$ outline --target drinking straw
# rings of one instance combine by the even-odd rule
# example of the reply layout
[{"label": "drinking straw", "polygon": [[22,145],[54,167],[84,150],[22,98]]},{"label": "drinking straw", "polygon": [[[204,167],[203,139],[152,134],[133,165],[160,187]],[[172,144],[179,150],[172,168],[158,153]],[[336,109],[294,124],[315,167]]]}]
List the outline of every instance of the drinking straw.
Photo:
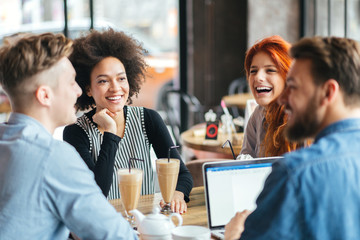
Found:
[{"label": "drinking straw", "polygon": [[230,141],[231,140],[226,140],[224,144],[222,146],[223,149],[227,142],[228,143],[229,143],[230,148],[234,159],[235,161],[236,159],[233,149],[232,145]]},{"label": "drinking straw", "polygon": [[171,146],[170,148],[169,146],[168,153],[168,164],[170,161],[170,153],[171,149],[178,148],[181,146]]},{"label": "drinking straw", "polygon": [[227,121],[231,121],[230,123],[231,125],[232,131],[236,133],[236,129],[233,121],[232,121],[232,117],[230,113],[229,112],[224,100],[221,100],[221,107],[222,107],[225,114],[228,118]]},{"label": "drinking straw", "polygon": [[131,160],[141,161],[144,162],[144,160],[136,158],[129,158],[128,163],[129,173],[131,173]]}]

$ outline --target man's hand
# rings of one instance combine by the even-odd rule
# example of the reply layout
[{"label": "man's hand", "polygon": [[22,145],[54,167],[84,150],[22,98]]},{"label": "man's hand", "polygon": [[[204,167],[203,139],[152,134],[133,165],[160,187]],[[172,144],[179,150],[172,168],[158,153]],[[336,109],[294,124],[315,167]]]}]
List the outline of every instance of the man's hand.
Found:
[{"label": "man's hand", "polygon": [[237,212],[235,215],[225,227],[225,240],[230,240],[239,239],[241,235],[244,230],[244,224],[246,219],[249,215],[252,212],[248,210],[245,210],[241,212]]},{"label": "man's hand", "polygon": [[[171,202],[171,209],[174,213],[175,212],[182,214],[186,212],[187,210],[187,205],[184,199],[184,195],[183,193],[179,191],[175,191]],[[160,203],[161,209],[165,204],[163,200],[162,199]]]}]

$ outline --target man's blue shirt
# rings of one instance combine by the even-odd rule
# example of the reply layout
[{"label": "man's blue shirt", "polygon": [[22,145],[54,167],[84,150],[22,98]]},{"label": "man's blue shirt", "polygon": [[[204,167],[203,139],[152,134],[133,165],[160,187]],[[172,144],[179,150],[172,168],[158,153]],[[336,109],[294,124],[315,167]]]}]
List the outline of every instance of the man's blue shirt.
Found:
[{"label": "man's blue shirt", "polygon": [[70,230],[75,233],[82,239],[136,239],[136,236],[128,223],[123,218],[108,202],[95,182],[93,174],[88,168],[75,149],[66,143],[54,139],[50,133],[38,122],[34,119],[22,114],[12,113],[8,123],[0,124],[0,239],[67,239]]},{"label": "man's blue shirt", "polygon": [[320,132],[311,146],[291,153],[285,154],[283,159],[274,163],[272,172],[267,179],[263,190],[257,200],[257,208],[247,219],[245,223],[245,230],[242,235],[241,239],[360,239],[360,119],[348,119],[331,124]]}]

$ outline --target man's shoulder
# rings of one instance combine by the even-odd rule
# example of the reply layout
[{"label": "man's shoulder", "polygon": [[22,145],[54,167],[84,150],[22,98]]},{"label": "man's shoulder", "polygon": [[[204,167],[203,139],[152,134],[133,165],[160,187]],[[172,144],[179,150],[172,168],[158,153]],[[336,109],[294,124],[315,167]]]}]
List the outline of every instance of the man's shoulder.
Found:
[{"label": "man's shoulder", "polygon": [[73,146],[72,147],[69,143],[59,140],[53,138],[51,141],[51,148],[52,152],[57,153],[61,153],[61,155],[73,155],[77,153]]},{"label": "man's shoulder", "polygon": [[330,165],[340,167],[343,163],[342,159],[346,158],[350,159],[354,158],[352,152],[357,151],[356,155],[360,154],[360,149],[355,150],[351,151],[351,144],[346,144],[340,139],[331,139],[331,137],[326,137],[321,139],[308,147],[305,147],[296,151],[288,153],[284,155],[284,159],[280,163],[281,166],[286,168],[288,172],[289,171],[295,174],[296,173],[300,174],[303,172],[310,170],[314,171],[318,171],[326,165]]},{"label": "man's shoulder", "polygon": [[[75,148],[68,143],[63,141],[59,140],[53,138],[53,139],[50,140],[48,152],[48,158],[51,163],[49,164],[54,164],[56,165],[61,164],[65,164],[65,162],[70,161],[68,162],[74,161],[81,160],[81,158]],[[81,162],[83,161],[78,161]]]},{"label": "man's shoulder", "polygon": [[323,157],[322,150],[317,146],[315,146],[311,145],[313,146],[303,148],[295,151],[284,154],[282,159],[278,161],[273,165],[274,169],[280,170],[281,169],[287,172],[288,172],[289,176],[293,176],[299,174],[304,171],[305,171],[311,167],[318,159]]},{"label": "man's shoulder", "polygon": [[86,173],[91,173],[79,154],[74,147],[67,143],[59,140],[53,139],[51,145],[51,149],[48,156],[46,158],[46,162],[47,176],[63,176],[68,174],[72,175],[72,174],[76,173],[76,175]]}]

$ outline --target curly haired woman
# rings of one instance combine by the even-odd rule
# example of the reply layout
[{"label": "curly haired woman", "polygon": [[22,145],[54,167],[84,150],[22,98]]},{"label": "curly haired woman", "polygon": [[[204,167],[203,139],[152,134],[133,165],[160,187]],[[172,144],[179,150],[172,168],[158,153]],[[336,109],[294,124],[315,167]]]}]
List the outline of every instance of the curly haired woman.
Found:
[{"label": "curly haired woman", "polygon": [[286,140],[283,133],[287,121],[287,117],[284,111],[284,107],[278,104],[276,100],[283,91],[285,86],[286,76],[291,64],[291,60],[288,51],[291,45],[279,36],[272,36],[263,39],[255,44],[247,51],[244,65],[250,88],[255,99],[258,105],[249,119],[247,126],[245,130],[243,145],[240,154],[248,154],[252,157],[279,156],[285,153],[296,149],[297,145]]},{"label": "curly haired woman", "polygon": [[[74,40],[74,50],[70,59],[76,71],[76,80],[84,93],[79,97],[76,106],[78,110],[92,109],[77,119],[76,123],[65,128],[63,136],[64,140],[68,142],[75,147],[88,166],[94,173],[96,181],[105,196],[109,199],[120,198],[118,183],[116,172],[118,168],[127,168],[129,159],[134,158],[145,160],[144,162],[132,161],[132,167],[143,169],[143,179],[141,195],[154,193],[155,185],[153,170],[150,155],[151,145],[159,159],[167,157],[169,147],[174,146],[166,126],[157,112],[141,107],[129,106],[132,102],[131,98],[138,94],[145,77],[147,66],[143,57],[144,49],[136,40],[126,34],[109,29],[103,32],[93,31],[87,35]],[[191,175],[182,161],[180,161],[180,170],[175,193],[172,200],[172,210],[182,213],[188,209],[185,201],[189,201],[189,196],[193,183]],[[171,151],[171,158],[182,159],[176,149]]]}]

